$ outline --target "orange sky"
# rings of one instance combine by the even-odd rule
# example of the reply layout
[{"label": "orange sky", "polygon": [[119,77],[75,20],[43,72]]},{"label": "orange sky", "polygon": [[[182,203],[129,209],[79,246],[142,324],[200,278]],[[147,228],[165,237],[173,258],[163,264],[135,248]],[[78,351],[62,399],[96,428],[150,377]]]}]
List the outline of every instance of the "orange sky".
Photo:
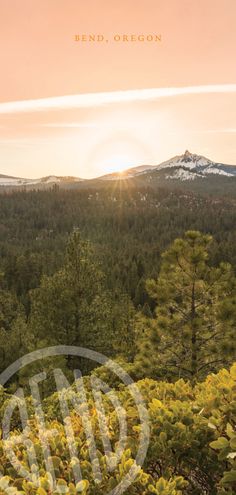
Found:
[{"label": "orange sky", "polygon": [[[33,177],[51,174],[90,177],[121,167],[145,163],[158,163],[188,149],[218,161],[236,164],[236,90],[228,90],[225,85],[236,83],[236,65],[235,61],[236,41],[236,0],[16,0],[0,0],[0,61],[1,73],[0,96],[0,173]],[[210,86],[210,90],[183,91],[182,95],[174,94],[143,98],[141,92],[129,101],[130,92],[125,97],[117,95],[117,91],[157,88],[191,87]],[[100,92],[108,94],[108,103],[104,103],[102,96],[97,95],[94,105],[85,98],[84,103],[61,101],[52,105],[52,100],[38,102],[39,99]],[[162,43],[138,42],[113,42],[113,34],[162,34]],[[73,34],[103,34],[108,41],[103,43],[75,43]],[[4,102],[19,102],[34,99],[31,110],[19,109],[15,103],[12,108],[3,105]],[[215,85],[221,85],[221,93],[214,91]]]}]

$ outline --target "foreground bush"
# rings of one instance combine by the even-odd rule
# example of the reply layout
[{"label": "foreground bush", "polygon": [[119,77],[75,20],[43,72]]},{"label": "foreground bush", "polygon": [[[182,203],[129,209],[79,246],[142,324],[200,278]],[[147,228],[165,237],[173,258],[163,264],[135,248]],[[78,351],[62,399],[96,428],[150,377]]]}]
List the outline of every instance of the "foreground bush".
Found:
[{"label": "foreground bush", "polygon": [[[211,375],[202,383],[193,386],[183,380],[172,383],[159,382],[149,379],[142,380],[137,384],[147,405],[150,419],[150,428],[151,432],[149,448],[144,465],[137,475],[136,479],[125,493],[129,495],[147,495],[151,494],[164,495],[233,495],[236,491],[236,434],[235,430],[236,418],[236,364],[228,371],[223,369],[216,375]],[[126,449],[114,470],[110,471],[101,438],[97,412],[91,390],[87,394],[89,411],[96,444],[102,480],[96,485],[90,460],[89,443],[86,437],[82,419],[71,406],[70,415],[79,456],[82,475],[82,481],[77,485],[74,481],[73,467],[77,460],[70,456],[65,429],[65,425],[59,415],[59,395],[55,394],[44,401],[44,410],[46,415],[47,427],[51,433],[48,437],[51,459],[54,467],[57,484],[73,495],[79,493],[86,495],[105,495],[119,483],[134,465],[139,442],[140,428],[137,409],[130,395],[128,388],[121,386],[116,394],[126,412],[128,425]],[[38,467],[34,471],[39,474],[41,487],[37,488],[33,483],[19,476],[11,465],[3,448],[3,441],[0,442],[0,460],[2,476],[0,483],[0,493],[38,495],[58,493],[46,468],[37,424],[33,414],[30,419],[29,438],[36,451]],[[103,403],[109,426],[109,439],[114,451],[119,438],[119,420],[108,395],[103,394]],[[11,446],[18,460],[28,469],[28,455],[19,426],[14,415],[15,434],[20,443],[13,441]],[[73,386],[69,393],[77,395]],[[6,404],[2,404],[2,414]],[[31,414],[33,410],[29,400]]]}]

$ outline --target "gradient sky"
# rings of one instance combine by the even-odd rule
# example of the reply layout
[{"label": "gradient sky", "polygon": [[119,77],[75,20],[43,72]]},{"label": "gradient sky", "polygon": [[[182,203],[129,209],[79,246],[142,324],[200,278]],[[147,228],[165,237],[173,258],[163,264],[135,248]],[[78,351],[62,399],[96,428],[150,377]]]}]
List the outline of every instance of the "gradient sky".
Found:
[{"label": "gradient sky", "polygon": [[[236,0],[15,0],[0,0],[0,173],[34,178],[51,174],[91,177],[122,168],[142,164],[156,164],[188,149],[217,161],[236,165],[236,65],[235,61],[236,43]],[[113,34],[162,34],[162,43],[113,42]],[[104,34],[109,43],[75,43],[74,34]]]}]

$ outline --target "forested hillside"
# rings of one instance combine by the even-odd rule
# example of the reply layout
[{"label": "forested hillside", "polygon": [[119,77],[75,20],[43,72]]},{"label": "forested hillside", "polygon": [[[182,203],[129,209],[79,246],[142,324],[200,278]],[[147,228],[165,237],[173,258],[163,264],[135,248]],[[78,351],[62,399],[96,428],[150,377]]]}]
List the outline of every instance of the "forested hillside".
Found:
[{"label": "forested hillside", "polygon": [[[124,182],[103,187],[72,191],[59,190],[4,193],[0,198],[0,373],[17,359],[37,349],[60,345],[85,347],[103,354],[119,363],[130,375],[141,392],[149,415],[151,435],[147,455],[142,469],[124,494],[188,495],[233,495],[236,491],[236,373],[235,369],[236,353],[235,329],[236,317],[236,229],[236,200],[162,188],[155,190],[148,187],[127,187]],[[20,387],[25,389],[31,431],[30,438],[37,455],[37,466],[33,468],[40,476],[40,488],[25,479],[11,466],[0,440],[0,493],[38,495],[61,493],[59,487],[64,487],[64,493],[102,495],[112,490],[134,465],[140,436],[137,408],[130,396],[130,388],[122,384],[106,368],[88,364],[85,359],[69,356],[46,359],[40,364],[24,368],[8,381],[1,391],[1,413],[2,417],[13,393]],[[88,386],[87,397],[94,435],[98,446],[98,456],[102,477],[98,485],[94,480],[94,473],[89,458],[89,448],[84,425],[72,399],[81,396],[76,386],[72,386],[69,415],[73,426],[81,465],[82,481],[76,483],[73,470],[75,461],[67,444],[64,424],[59,411],[61,393],[55,393],[54,368],[60,368],[71,384],[75,367],[80,369]],[[109,384],[111,390],[115,391],[127,413],[128,437],[126,448],[113,470],[109,470],[109,465],[99,433],[100,424],[90,386],[91,376]],[[47,428],[54,431],[49,440],[51,461],[55,469],[57,488],[45,463],[28,383],[31,376],[43,371],[48,375],[40,389]],[[16,413],[13,418],[14,435],[19,439],[10,446],[19,460],[28,468],[28,448],[21,433],[21,418]],[[118,420],[111,403],[104,392],[103,401],[109,424],[108,438],[114,448],[118,441]]]},{"label": "forested hillside", "polygon": [[102,265],[102,269],[107,275],[106,282],[111,289],[118,285],[129,294],[136,307],[147,301],[144,286],[146,278],[157,275],[160,267],[160,255],[176,237],[182,236],[185,231],[190,229],[212,234],[214,238],[210,251],[211,264],[216,264],[222,260],[229,262],[236,267],[236,255],[235,250],[236,234],[235,230],[236,218],[235,200],[218,197],[204,197],[190,193],[160,189],[156,191],[150,188],[128,188],[124,182],[101,189],[92,189],[80,191],[59,191],[56,187],[53,191],[6,194],[0,195],[0,228],[1,268],[4,273],[4,282],[7,288],[15,291],[20,298],[25,301],[29,289],[38,287],[42,274],[51,274],[62,265],[66,242],[73,229],[79,228],[83,238],[89,240],[93,243],[96,258]]}]

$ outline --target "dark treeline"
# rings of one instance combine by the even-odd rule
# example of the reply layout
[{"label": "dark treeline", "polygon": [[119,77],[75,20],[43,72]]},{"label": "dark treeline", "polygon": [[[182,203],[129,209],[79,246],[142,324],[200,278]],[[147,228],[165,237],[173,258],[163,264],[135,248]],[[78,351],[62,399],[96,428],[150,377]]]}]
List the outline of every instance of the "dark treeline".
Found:
[{"label": "dark treeline", "polygon": [[42,274],[53,274],[62,264],[68,235],[75,229],[79,229],[83,238],[91,241],[95,248],[95,254],[105,273],[108,288],[118,287],[128,293],[136,307],[142,306],[149,300],[144,287],[146,278],[156,276],[160,267],[160,255],[176,237],[182,236],[186,230],[191,229],[212,234],[215,241],[211,246],[210,261],[214,266],[223,259],[236,267],[236,255],[234,247],[236,242],[236,216],[235,201],[218,198],[209,198],[184,192],[173,192],[163,189],[155,191],[150,188],[126,188],[126,183],[118,185],[112,185],[105,188],[75,191],[66,191],[55,189],[47,191],[18,192],[0,195],[0,269],[4,274],[4,285],[8,290],[13,290],[25,305],[26,309],[29,303],[27,295],[29,290],[39,286]]}]

